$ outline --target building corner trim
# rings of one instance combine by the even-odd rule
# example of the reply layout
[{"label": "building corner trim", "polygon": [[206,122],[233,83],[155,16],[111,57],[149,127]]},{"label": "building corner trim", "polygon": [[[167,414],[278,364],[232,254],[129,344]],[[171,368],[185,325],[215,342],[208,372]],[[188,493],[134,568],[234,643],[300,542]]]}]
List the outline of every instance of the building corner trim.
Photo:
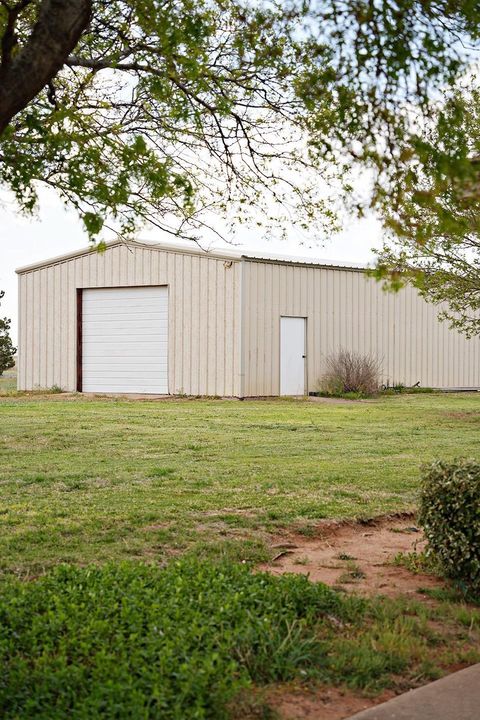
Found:
[{"label": "building corner trim", "polygon": [[245,270],[246,262],[243,256],[240,261],[240,349],[240,382],[239,395],[240,399],[245,399]]},{"label": "building corner trim", "polygon": [[76,292],[76,317],[77,321],[76,334],[76,392],[82,392],[82,386],[83,382],[82,373],[82,366],[83,362],[82,355],[82,324],[83,302],[83,289],[77,287]]}]

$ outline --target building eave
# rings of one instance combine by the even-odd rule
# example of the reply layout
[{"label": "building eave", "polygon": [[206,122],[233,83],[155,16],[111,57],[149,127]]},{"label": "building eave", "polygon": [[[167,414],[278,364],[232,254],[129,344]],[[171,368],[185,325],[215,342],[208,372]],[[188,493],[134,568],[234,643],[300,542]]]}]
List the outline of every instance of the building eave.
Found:
[{"label": "building eave", "polygon": [[[364,272],[370,267],[364,264],[341,261],[312,258],[251,251],[243,251],[239,249],[220,248],[204,249],[192,242],[191,246],[184,244],[178,244],[167,242],[159,242],[127,240],[118,239],[105,244],[105,252],[118,246],[135,247],[144,249],[179,253],[229,261],[239,261],[243,260],[248,262],[290,265],[326,269],[348,270],[359,272]],[[97,246],[93,245],[81,249],[33,263],[16,269],[16,273],[20,275],[89,255],[99,252]]]}]

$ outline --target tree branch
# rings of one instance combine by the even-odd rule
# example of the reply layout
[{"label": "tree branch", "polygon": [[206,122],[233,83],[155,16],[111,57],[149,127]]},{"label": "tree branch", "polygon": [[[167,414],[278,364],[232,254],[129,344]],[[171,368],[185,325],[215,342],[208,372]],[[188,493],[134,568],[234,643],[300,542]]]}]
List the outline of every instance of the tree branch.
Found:
[{"label": "tree branch", "polygon": [[4,5],[7,11],[7,21],[1,44],[1,54],[0,71],[5,69],[10,64],[12,51],[17,43],[17,39],[15,33],[15,26],[18,16],[24,8],[26,8],[33,0],[22,0],[12,7]]},{"label": "tree branch", "polygon": [[[91,18],[92,0],[42,0],[37,21],[28,40],[19,52],[11,59],[9,45],[13,40],[14,22],[8,38],[6,48],[2,47],[2,62],[0,66],[0,134],[4,131],[14,116],[28,105],[31,100],[52,80],[64,64],[67,57],[75,47]],[[14,7],[14,11],[28,4],[23,2]]]}]

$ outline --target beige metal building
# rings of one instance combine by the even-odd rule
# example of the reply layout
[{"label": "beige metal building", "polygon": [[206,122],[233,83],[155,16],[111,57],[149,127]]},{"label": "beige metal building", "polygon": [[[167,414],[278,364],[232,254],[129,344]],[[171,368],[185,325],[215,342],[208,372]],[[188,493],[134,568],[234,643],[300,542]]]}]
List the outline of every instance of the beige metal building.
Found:
[{"label": "beige metal building", "polygon": [[438,320],[438,308],[423,301],[411,287],[393,295],[385,292],[362,268],[239,254],[231,251],[204,252],[196,248],[120,242],[111,243],[102,254],[88,249],[19,269],[19,390],[58,387],[68,391],[238,396],[300,395],[316,389],[328,355],[342,348],[375,355],[382,364],[384,382],[445,388],[480,388],[480,338],[468,340]]}]

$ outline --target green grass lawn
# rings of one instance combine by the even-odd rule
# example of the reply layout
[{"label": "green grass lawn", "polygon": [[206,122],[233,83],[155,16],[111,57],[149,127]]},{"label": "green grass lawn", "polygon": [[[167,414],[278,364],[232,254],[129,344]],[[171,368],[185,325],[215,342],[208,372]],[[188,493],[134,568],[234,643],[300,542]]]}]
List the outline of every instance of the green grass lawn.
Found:
[{"label": "green grass lawn", "polygon": [[435,458],[480,457],[480,394],[391,396],[365,403],[329,404],[287,400],[256,401],[172,400],[167,402],[24,396],[0,397],[0,568],[33,574],[62,561],[84,562],[132,558],[152,560],[196,546],[196,553],[220,546],[238,556],[261,557],[263,536],[281,526],[293,526],[305,532],[319,519],[370,516],[414,508],[416,502],[420,464]]},{"label": "green grass lawn", "polygon": [[[280,692],[284,681],[311,688],[333,685],[373,695],[388,687],[401,691],[442,675],[447,670],[480,661],[480,608],[466,604],[459,593],[448,587],[426,603],[408,597],[363,599],[318,585],[299,575],[272,577],[231,560],[246,559],[254,562],[267,556],[265,539],[283,526],[309,533],[320,518],[369,516],[415,508],[421,463],[432,459],[479,455],[480,395],[405,395],[361,403],[331,404],[286,400],[257,401],[175,400],[163,402],[17,394],[5,386],[0,401],[0,590],[0,664],[4,670],[0,691],[0,717],[45,720],[117,718],[121,720],[253,720],[278,718],[270,706],[269,689]],[[163,563],[166,558],[181,553],[186,558]]]}]

